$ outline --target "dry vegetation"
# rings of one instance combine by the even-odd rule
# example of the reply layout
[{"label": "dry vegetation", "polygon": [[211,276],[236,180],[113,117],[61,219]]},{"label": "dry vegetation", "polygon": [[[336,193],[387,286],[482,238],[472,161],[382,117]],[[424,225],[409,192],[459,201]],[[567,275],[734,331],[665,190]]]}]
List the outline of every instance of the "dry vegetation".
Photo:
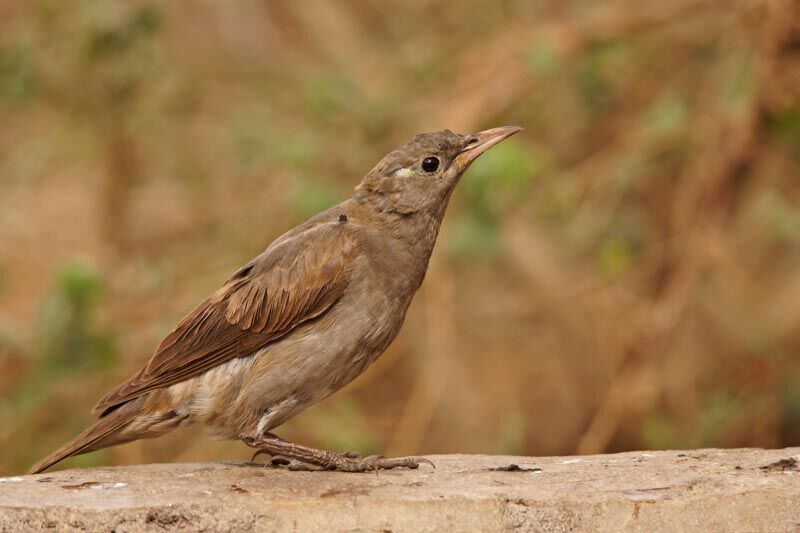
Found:
[{"label": "dry vegetation", "polygon": [[[282,435],[313,445],[391,453],[480,452],[563,454],[673,447],[798,445],[800,439],[800,8],[794,0],[503,1],[377,0],[130,2],[0,1],[0,398],[0,474],[19,471],[86,425],[95,399],[138,367],[183,314],[276,236],[318,210],[344,197],[379,157],[417,132],[445,128],[465,131],[516,123],[527,131],[495,149],[471,169],[455,195],[429,274],[398,340],[370,371],[343,391],[284,426]],[[77,464],[246,458],[250,453],[242,444],[214,442],[192,430],[75,459]]]}]

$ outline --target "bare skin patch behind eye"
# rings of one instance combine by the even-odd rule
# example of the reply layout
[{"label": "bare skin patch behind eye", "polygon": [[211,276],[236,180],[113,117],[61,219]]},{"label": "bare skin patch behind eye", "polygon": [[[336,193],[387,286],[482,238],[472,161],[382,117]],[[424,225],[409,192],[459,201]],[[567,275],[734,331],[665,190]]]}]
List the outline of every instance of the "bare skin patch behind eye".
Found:
[{"label": "bare skin patch behind eye", "polygon": [[412,170],[407,168],[400,168],[394,172],[394,175],[400,178],[409,178],[413,177],[416,173]]}]

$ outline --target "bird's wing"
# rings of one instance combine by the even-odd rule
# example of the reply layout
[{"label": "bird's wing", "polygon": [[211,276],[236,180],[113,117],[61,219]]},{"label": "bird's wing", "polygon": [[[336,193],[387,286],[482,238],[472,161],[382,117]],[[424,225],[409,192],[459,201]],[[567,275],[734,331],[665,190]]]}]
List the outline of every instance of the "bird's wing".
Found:
[{"label": "bird's wing", "polygon": [[165,387],[198,375],[231,359],[248,355],[286,334],[299,325],[326,312],[342,294],[348,282],[349,267],[358,254],[358,243],[353,232],[345,230],[346,224],[323,223],[279,242],[238,271],[215,293],[194,309],[161,343],[148,363],[136,374],[100,400],[94,410],[105,414],[115,407],[154,389]]}]

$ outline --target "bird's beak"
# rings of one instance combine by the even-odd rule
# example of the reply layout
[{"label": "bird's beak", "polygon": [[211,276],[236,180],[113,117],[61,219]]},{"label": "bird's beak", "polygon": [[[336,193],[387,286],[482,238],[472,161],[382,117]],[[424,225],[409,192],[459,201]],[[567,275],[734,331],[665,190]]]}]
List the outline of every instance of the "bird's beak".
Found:
[{"label": "bird's beak", "polygon": [[456,162],[462,170],[467,168],[475,159],[487,150],[505,139],[523,130],[523,128],[516,126],[504,126],[482,131],[471,135],[469,143],[459,153],[456,157]]}]

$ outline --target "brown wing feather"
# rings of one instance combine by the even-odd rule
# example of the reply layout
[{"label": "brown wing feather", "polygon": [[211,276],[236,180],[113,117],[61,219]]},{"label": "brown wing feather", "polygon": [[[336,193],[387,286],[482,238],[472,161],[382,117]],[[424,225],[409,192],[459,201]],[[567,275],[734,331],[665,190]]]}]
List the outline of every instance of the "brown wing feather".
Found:
[{"label": "brown wing feather", "polygon": [[138,373],[100,400],[94,410],[106,413],[115,407],[154,389],[165,387],[197,375],[231,359],[249,355],[308,320],[318,317],[330,308],[342,294],[347,284],[348,267],[357,254],[356,240],[352,232],[340,224],[325,223],[286,240],[281,240],[232,276],[223,287],[193,310],[161,343],[148,363]]},{"label": "brown wing feather", "polygon": [[124,408],[116,410],[113,414],[102,418],[66,444],[38,462],[29,469],[27,474],[37,474],[70,456],[77,455],[91,451],[93,446],[132,420],[139,414],[142,401],[127,403]]}]

